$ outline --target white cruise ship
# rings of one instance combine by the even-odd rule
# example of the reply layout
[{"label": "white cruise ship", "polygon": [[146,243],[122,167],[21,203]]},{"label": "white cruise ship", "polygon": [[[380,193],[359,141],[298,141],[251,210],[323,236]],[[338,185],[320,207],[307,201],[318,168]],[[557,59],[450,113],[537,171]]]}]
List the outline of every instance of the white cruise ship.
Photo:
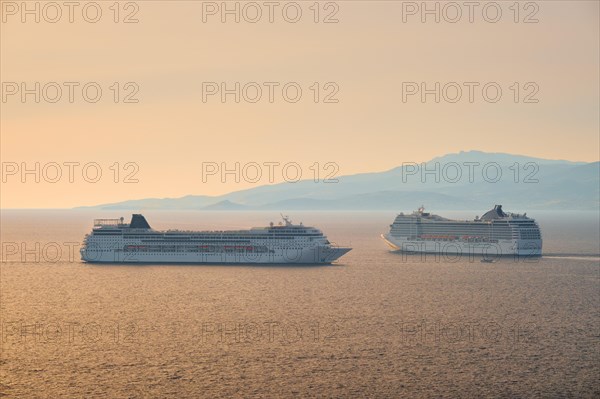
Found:
[{"label": "white cruise ship", "polygon": [[497,256],[506,255],[531,256],[541,256],[542,250],[542,240],[539,227],[535,220],[528,217],[524,214],[504,213],[501,205],[496,205],[493,209],[485,213],[481,218],[477,217],[473,220],[453,220],[425,212],[423,207],[411,214],[400,213],[390,227],[390,232],[381,236],[393,249],[408,252]]},{"label": "white cruise ship", "polygon": [[340,248],[330,243],[320,230],[312,227],[293,224],[287,217],[283,217],[283,223],[266,227],[256,227],[249,230],[225,231],[182,231],[176,230],[160,231],[152,229],[142,214],[133,214],[130,224],[124,223],[124,219],[95,219],[92,232],[86,235],[80,252],[82,260],[89,262],[114,263],[157,263],[262,264],[330,264],[348,252],[352,248]]}]

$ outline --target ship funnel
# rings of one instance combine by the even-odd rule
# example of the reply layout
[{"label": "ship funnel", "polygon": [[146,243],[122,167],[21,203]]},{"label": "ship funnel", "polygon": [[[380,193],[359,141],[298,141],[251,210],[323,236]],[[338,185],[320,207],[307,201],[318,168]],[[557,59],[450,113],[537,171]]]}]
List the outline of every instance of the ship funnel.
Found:
[{"label": "ship funnel", "polygon": [[496,212],[498,216],[503,217],[508,216],[503,212],[502,207],[502,205],[495,205],[494,209]]},{"label": "ship funnel", "polygon": [[148,223],[143,215],[139,214],[133,214],[131,219],[130,228],[151,229],[150,225]]}]

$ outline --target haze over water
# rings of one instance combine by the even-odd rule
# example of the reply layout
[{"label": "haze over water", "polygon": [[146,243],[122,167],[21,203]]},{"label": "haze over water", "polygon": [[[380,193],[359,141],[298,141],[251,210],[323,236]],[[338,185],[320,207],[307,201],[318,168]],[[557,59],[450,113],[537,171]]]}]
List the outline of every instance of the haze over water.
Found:
[{"label": "haze over water", "polygon": [[[337,244],[355,248],[333,266],[92,265],[70,260],[64,243],[79,243],[91,228],[93,218],[126,216],[117,212],[59,211],[2,211],[1,317],[2,341],[0,393],[8,397],[252,397],[596,397],[600,394],[600,300],[598,216],[594,213],[530,213],[542,227],[545,258],[523,261],[506,258],[490,265],[465,258],[453,262],[442,258],[411,256],[390,252],[379,236],[392,221],[395,213],[291,213],[293,221],[319,227]],[[154,228],[223,229],[262,226],[279,216],[270,212],[258,213],[144,212]],[[51,249],[36,262],[35,255],[7,255],[5,248],[10,243],[26,243],[29,249],[55,242],[64,249],[60,261],[54,263]],[[473,217],[455,212],[443,215]]]}]

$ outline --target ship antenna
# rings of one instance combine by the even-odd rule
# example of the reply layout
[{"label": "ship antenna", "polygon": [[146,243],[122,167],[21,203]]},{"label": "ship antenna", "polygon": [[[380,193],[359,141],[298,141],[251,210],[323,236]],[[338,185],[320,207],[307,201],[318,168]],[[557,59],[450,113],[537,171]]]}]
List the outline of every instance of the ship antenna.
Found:
[{"label": "ship antenna", "polygon": [[292,224],[287,215],[283,215],[281,212],[280,214],[282,218],[285,223],[286,226],[288,226]]}]

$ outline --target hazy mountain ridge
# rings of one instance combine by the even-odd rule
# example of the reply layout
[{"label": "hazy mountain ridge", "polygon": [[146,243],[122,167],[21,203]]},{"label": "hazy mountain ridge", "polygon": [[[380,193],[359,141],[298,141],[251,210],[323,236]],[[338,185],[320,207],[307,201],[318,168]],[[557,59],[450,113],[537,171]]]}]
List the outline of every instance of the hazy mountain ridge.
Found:
[{"label": "hazy mountain ridge", "polygon": [[[429,173],[421,174],[422,163],[405,162],[389,171],[340,176],[337,183],[328,183],[306,180],[295,183],[283,183],[255,187],[219,196],[190,195],[179,198],[151,198],[100,205],[86,208],[110,210],[131,210],[158,209],[181,210],[190,209],[203,210],[411,210],[423,204],[430,209],[487,209],[498,203],[504,204],[507,210],[522,211],[537,209],[597,210],[600,205],[600,162],[587,163],[558,160],[549,160],[518,155],[471,151],[444,155],[424,163]],[[456,179],[459,168],[462,178]],[[483,172],[486,164],[488,174]]]}]

